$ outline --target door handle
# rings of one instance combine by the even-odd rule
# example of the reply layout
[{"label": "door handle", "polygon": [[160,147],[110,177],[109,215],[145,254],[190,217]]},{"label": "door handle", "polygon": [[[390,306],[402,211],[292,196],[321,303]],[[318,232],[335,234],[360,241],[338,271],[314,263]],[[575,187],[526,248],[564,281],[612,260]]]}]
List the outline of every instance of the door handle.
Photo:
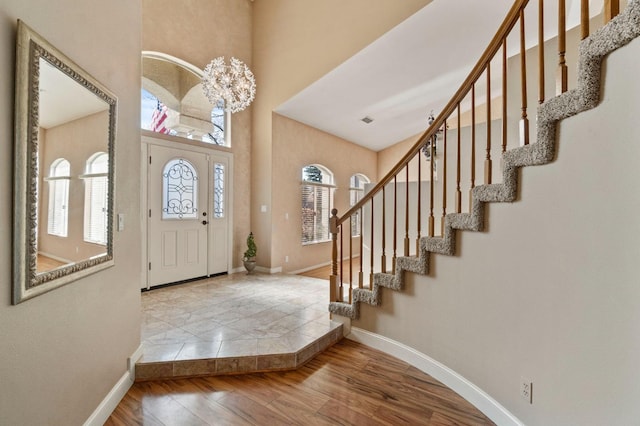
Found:
[{"label": "door handle", "polygon": [[208,223],[208,221],[204,220],[202,222],[203,225],[207,225]]}]

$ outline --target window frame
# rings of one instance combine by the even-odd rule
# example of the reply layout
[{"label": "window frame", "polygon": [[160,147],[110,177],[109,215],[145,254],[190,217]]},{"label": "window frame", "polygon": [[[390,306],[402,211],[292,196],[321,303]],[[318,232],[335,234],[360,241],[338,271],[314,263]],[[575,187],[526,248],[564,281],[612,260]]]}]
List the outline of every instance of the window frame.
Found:
[{"label": "window frame", "polygon": [[[49,170],[49,176],[43,179],[49,183],[49,195],[47,211],[47,234],[63,238],[68,237],[69,191],[69,183],[71,179],[71,166],[69,161],[64,158],[57,158],[51,164]],[[56,217],[61,218],[56,222]],[[65,165],[66,169],[60,167]]]},{"label": "window frame", "polygon": [[[301,194],[301,244],[304,246],[329,242],[331,238],[329,226],[329,221],[332,209],[334,205],[334,195],[336,187],[334,184],[334,175],[327,167],[317,164],[309,164],[302,167]],[[309,197],[309,193],[304,190],[313,190],[312,201],[314,205],[313,209],[314,213],[313,226],[311,233],[315,238],[311,240],[305,240],[305,234],[304,230],[305,224],[305,204],[309,202],[305,200],[305,196]],[[322,178],[321,182],[311,181],[305,179],[305,168],[314,167],[320,170]],[[314,212],[318,212],[317,203],[319,198],[317,190],[322,190],[328,199],[327,205],[322,207],[320,217]],[[319,225],[326,228],[326,236],[323,238],[317,238],[318,234],[322,231],[318,229]],[[326,213],[324,210],[326,206]]]},{"label": "window frame", "polygon": [[[357,173],[351,176],[349,184],[349,194],[350,208],[357,204],[365,195],[365,185],[371,183],[371,180],[365,175],[361,173]],[[361,225],[360,216],[361,212],[356,212],[351,218],[351,237],[360,237],[362,233],[360,226]],[[356,186],[354,182],[356,178],[361,182],[361,186]]]},{"label": "window frame", "polygon": [[[107,152],[96,152],[87,159],[85,169],[86,173],[78,177],[84,180],[85,186],[83,237],[84,242],[106,246],[108,237],[108,174],[109,166],[108,162],[109,158]],[[102,166],[97,161],[106,158],[105,167],[100,167],[106,171],[96,170],[97,166]],[[102,205],[101,212],[95,211],[94,206],[94,200],[99,207],[99,202],[102,201]],[[99,228],[102,235],[93,234],[93,230]],[[96,222],[101,220],[102,224],[96,227]],[[102,196],[99,195],[102,190]]]}]

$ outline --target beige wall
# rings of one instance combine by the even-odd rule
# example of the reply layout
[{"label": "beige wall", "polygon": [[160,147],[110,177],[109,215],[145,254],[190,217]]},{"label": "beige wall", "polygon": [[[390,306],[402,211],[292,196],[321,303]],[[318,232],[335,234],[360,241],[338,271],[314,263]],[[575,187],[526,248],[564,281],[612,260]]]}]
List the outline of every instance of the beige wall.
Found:
[{"label": "beige wall", "polygon": [[[274,113],[273,118],[274,133],[273,150],[276,161],[273,174],[274,189],[273,193],[272,266],[281,267],[285,273],[328,262],[331,258],[331,243],[321,243],[302,246],[301,241],[302,217],[301,219],[301,176],[303,167],[312,164],[319,164],[325,166],[333,173],[336,187],[334,195],[334,204],[338,211],[344,213],[349,209],[349,183],[351,176],[357,173],[363,174],[374,181],[377,175],[376,164],[376,153],[337,137]],[[260,249],[264,244],[257,240]],[[285,262],[285,255],[290,259]]]},{"label": "beige wall", "polygon": [[[223,55],[228,61],[232,56],[242,60],[252,69],[252,2],[248,0],[189,0],[185,1],[165,0],[142,0],[143,16],[142,50],[162,52],[184,60],[202,69],[213,59]],[[252,106],[248,109],[232,115],[232,152],[234,156],[234,196],[233,263],[234,267],[241,267],[246,237],[250,231],[251,176],[252,172],[251,155],[251,141],[252,135],[251,112]],[[261,90],[261,85],[258,77],[258,94]]]},{"label": "beige wall", "polygon": [[[72,261],[83,260],[96,255],[106,253],[106,246],[85,242],[84,233],[85,181],[78,176],[86,173],[86,161],[97,152],[108,152],[107,135],[109,123],[109,113],[105,111],[48,129],[42,129],[39,147],[42,149],[40,159],[42,172],[39,177],[40,193],[40,202],[38,238],[38,251],[43,253]],[[68,216],[68,230],[66,238],[48,234],[49,183],[43,180],[49,173],[51,164],[58,158],[64,158],[70,163],[71,171],[69,185]]]},{"label": "beige wall", "polygon": [[[259,265],[270,267],[280,266],[272,262],[281,255],[272,252],[277,246],[271,231],[278,219],[273,211],[276,203],[272,198],[277,191],[277,182],[272,180],[272,175],[280,163],[272,147],[273,141],[280,137],[272,129],[272,111],[279,105],[344,61],[431,1],[429,0],[410,0],[399,2],[395,0],[354,0],[347,2],[336,0],[328,0],[320,2],[302,2],[298,0],[255,1],[253,8],[253,68],[258,83],[258,93],[253,107],[252,184],[251,217],[253,230],[257,240],[262,242],[258,258]],[[268,210],[265,214],[261,212],[262,205]]]},{"label": "beige wall", "polygon": [[[640,109],[636,94],[640,91],[637,78],[640,40],[610,55],[605,66],[606,74],[602,103],[595,109],[563,121],[559,127],[560,138],[557,161],[549,165],[522,170],[520,198],[514,203],[487,206],[487,233],[460,233],[456,257],[433,255],[429,277],[407,274],[407,288],[400,294],[384,289],[381,308],[364,307],[355,325],[407,344],[458,372],[493,397],[527,425],[570,425],[635,424],[640,416],[637,361],[640,357],[640,290],[638,280],[640,226],[636,217],[640,202],[637,188],[640,147],[634,125]],[[520,376],[533,380],[533,406],[518,396]],[[607,141],[608,149],[602,149],[602,141]]]},{"label": "beige wall", "polygon": [[126,0],[77,2],[72,0],[4,0],[0,6],[0,128],[1,135],[0,162],[5,165],[0,173],[0,183],[3,205],[12,206],[12,162],[14,63],[16,20],[20,18],[89,72],[118,96],[116,167],[117,172],[115,210],[126,216],[126,230],[114,234],[114,254],[115,266],[15,306],[11,306],[11,208],[5,208],[0,215],[0,325],[0,425],[66,425],[83,423],[127,370],[127,358],[138,348],[140,341],[140,260],[139,159],[140,25],[141,19],[140,4]]}]

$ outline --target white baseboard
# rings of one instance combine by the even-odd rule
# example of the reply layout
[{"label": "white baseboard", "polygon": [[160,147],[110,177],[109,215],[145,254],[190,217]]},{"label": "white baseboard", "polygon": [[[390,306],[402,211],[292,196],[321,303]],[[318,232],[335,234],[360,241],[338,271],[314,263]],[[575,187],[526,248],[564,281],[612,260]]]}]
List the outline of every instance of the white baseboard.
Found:
[{"label": "white baseboard", "polygon": [[105,397],[87,420],[85,421],[84,426],[102,426],[112,413],[134,382],[135,376],[135,363],[142,355],[142,348],[141,344],[127,360],[127,370]]},{"label": "white baseboard", "polygon": [[282,271],[282,267],[270,268],[263,267],[257,266],[255,270],[262,273],[275,274],[281,273]]},{"label": "white baseboard", "polygon": [[127,362],[127,367],[132,381],[136,380],[135,379],[135,365],[138,360],[142,357],[143,353],[143,348],[142,344],[141,344],[128,359]]},{"label": "white baseboard", "polygon": [[386,353],[404,361],[435,378],[450,388],[468,401],[499,426],[525,426],[520,420],[478,387],[459,374],[435,360],[412,348],[401,343],[377,334],[351,326],[351,333],[345,337],[351,340],[361,343]]},{"label": "white baseboard", "polygon": [[[293,275],[300,274],[306,272],[323,267],[325,267],[331,265],[331,261],[327,261],[322,263],[307,267],[293,271],[287,273]],[[354,254],[352,258],[353,259],[359,258],[359,254]],[[343,262],[349,260],[349,256],[343,257]]]},{"label": "white baseboard", "polygon": [[129,372],[127,370],[120,379],[86,421],[83,426],[100,426],[104,424],[118,404],[127,392],[133,383]]},{"label": "white baseboard", "polygon": [[[263,267],[259,266],[256,266],[255,271],[263,273],[272,274],[277,274],[282,272],[282,267],[270,268]],[[246,269],[243,267],[238,267],[231,270],[231,273],[237,273],[246,272]]]},{"label": "white baseboard", "polygon": [[295,275],[310,271],[316,269],[330,265],[332,263],[329,261],[307,267],[293,271],[292,271],[287,274]]}]

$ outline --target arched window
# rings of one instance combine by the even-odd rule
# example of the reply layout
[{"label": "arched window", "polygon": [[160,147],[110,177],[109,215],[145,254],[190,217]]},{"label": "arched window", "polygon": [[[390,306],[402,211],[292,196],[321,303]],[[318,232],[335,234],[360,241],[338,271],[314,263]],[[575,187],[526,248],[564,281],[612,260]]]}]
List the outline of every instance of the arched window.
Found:
[{"label": "arched window", "polygon": [[302,221],[302,244],[306,244],[322,242],[330,240],[329,225],[329,220],[333,203],[333,195],[335,187],[333,180],[333,175],[330,170],[320,165],[309,165],[302,168],[302,189],[301,193]]},{"label": "arched window", "polygon": [[142,59],[141,122],[142,129],[222,146],[230,146],[230,132],[225,130],[230,129],[230,112],[225,110],[224,101],[212,106],[204,94],[201,80],[204,72],[193,65],[172,56],[155,52],[145,52]]},{"label": "arched window", "polygon": [[108,187],[108,154],[104,152],[97,152],[90,157],[86,163],[85,174],[81,176],[85,183],[84,225],[84,241],[97,244],[106,245],[107,237]]},{"label": "arched window", "polygon": [[68,202],[70,174],[70,162],[63,158],[58,158],[51,163],[49,175],[45,180],[49,182],[48,224],[47,229],[48,234],[64,237],[67,237],[68,215]]},{"label": "arched window", "polygon": [[[349,190],[350,196],[350,206],[352,207],[360,201],[364,195],[365,191],[365,184],[371,183],[370,182],[369,178],[362,174],[356,174],[350,177],[350,186]],[[358,236],[362,233],[360,228],[361,224],[360,216],[361,212],[360,211],[351,216],[351,230],[352,236]]]},{"label": "arched window", "polygon": [[179,158],[171,160],[165,165],[162,177],[163,179],[163,200],[162,219],[198,219],[198,175],[196,170],[192,164],[186,159]]}]

